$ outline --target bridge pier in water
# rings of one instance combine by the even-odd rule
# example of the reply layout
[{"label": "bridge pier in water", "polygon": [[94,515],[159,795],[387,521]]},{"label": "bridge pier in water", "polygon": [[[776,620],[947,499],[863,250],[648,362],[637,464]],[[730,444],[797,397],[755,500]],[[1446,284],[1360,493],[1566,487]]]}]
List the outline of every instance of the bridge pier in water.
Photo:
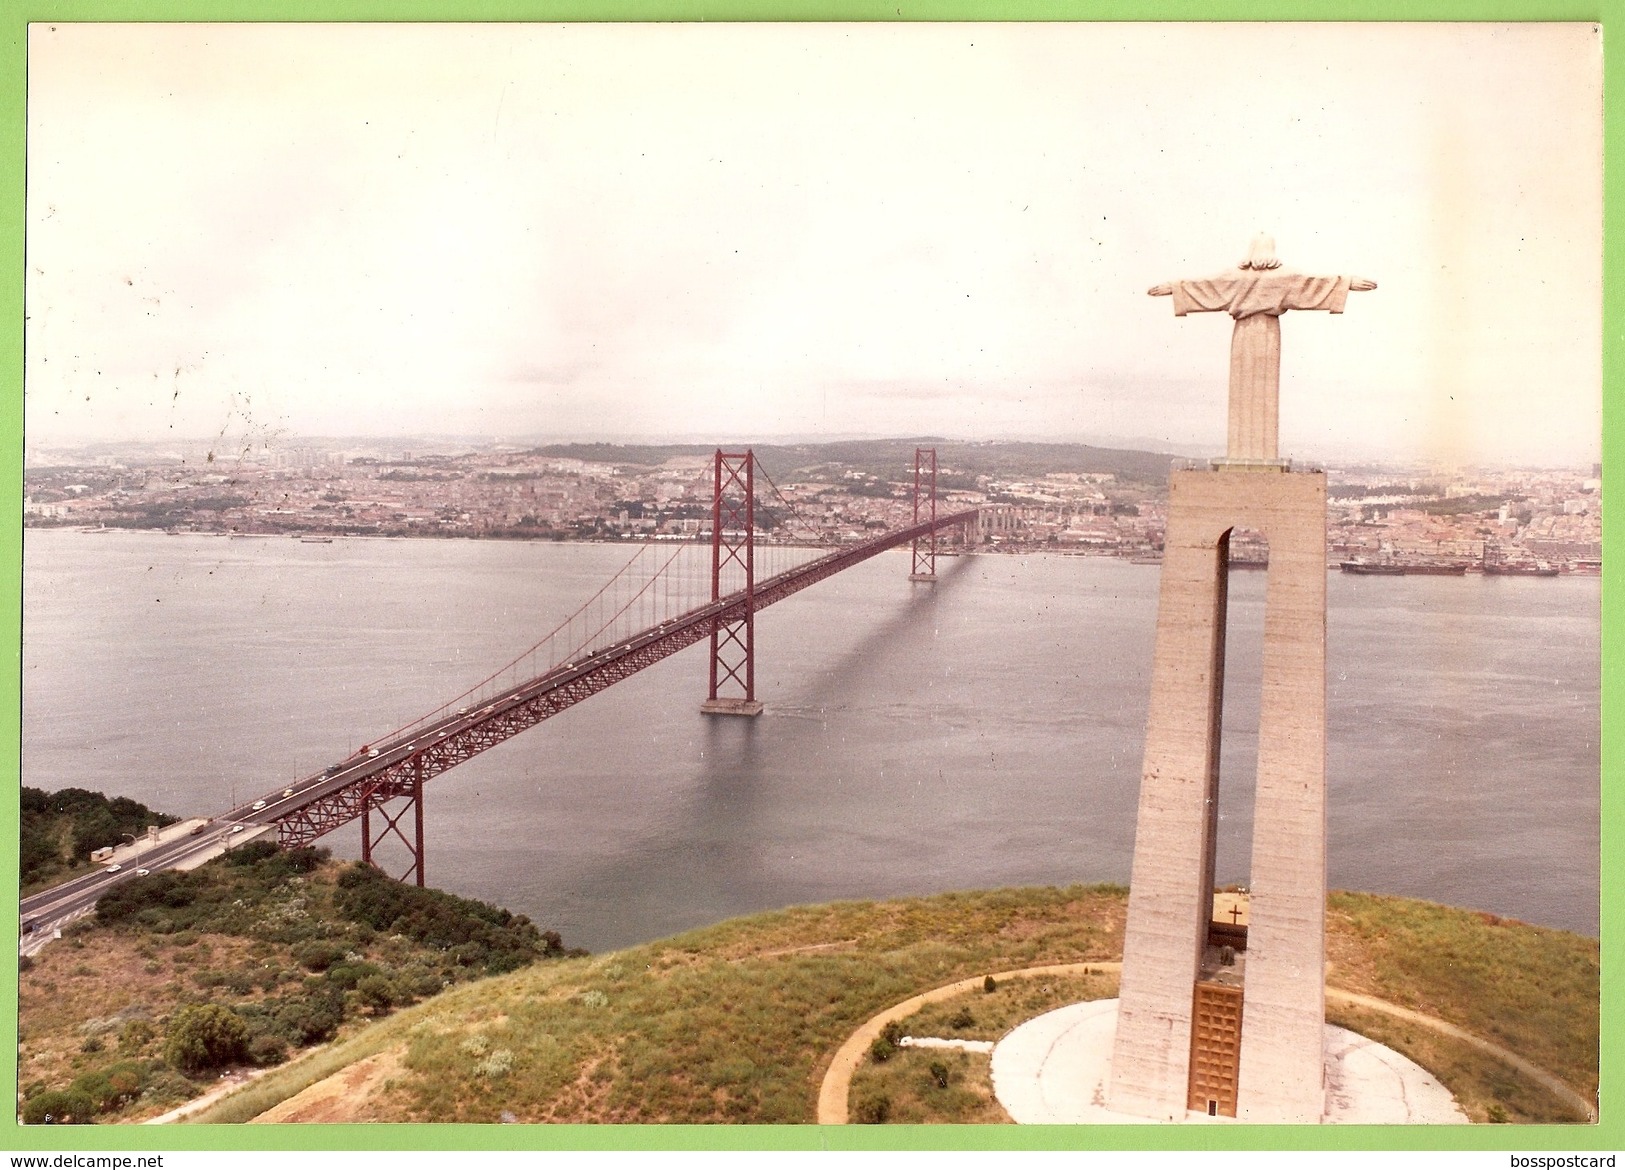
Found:
[{"label": "bridge pier in water", "polygon": [[[937,543],[936,517],[937,479],[937,454],[935,448],[917,448],[915,454],[914,487],[913,500],[914,506],[913,519],[916,526],[928,520],[933,526],[925,536],[915,538],[912,544],[912,567],[909,580],[913,582],[935,582],[937,578],[935,566]],[[928,507],[929,515],[922,517],[922,502]]]},{"label": "bridge pier in water", "polygon": [[[730,455],[718,448],[715,455],[715,472],[712,511],[712,535],[711,602],[742,590],[747,600],[742,617],[716,616],[711,620],[709,694],[701,709],[704,714],[753,717],[759,715],[764,707],[754,696],[754,456],[752,450]],[[742,586],[732,579],[743,573]],[[729,587],[724,588],[724,576],[730,577]]]}]

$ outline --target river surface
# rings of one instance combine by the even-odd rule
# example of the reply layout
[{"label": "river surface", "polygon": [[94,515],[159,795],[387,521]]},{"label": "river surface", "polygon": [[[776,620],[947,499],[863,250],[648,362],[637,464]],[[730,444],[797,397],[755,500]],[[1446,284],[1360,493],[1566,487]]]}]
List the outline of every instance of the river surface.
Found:
[{"label": "river surface", "polygon": [[[425,797],[429,884],[510,907],[598,952],[753,911],[802,903],[1012,885],[1128,880],[1160,571],[1101,557],[989,555],[940,560],[937,584],[910,584],[907,550],[883,554],[764,611],[756,619],[758,720],[702,717],[708,658],[703,645],[687,649],[432,781]],[[614,545],[353,539],[324,543],[30,529],[24,542],[23,784],[50,790],[72,785],[131,797],[175,815],[207,815],[308,774],[461,692],[563,619],[627,559]],[[1596,935],[1599,915],[1599,580],[1351,576],[1333,573],[1329,583],[1329,875],[1332,886],[1411,895]],[[1218,880],[1247,882],[1264,574],[1233,574]],[[354,826],[323,840],[342,856],[359,854]]]}]

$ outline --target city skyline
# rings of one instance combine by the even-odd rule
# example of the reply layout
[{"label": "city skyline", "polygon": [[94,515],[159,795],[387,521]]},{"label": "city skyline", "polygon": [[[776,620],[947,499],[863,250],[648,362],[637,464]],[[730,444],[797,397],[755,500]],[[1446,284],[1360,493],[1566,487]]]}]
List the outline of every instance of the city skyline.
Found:
[{"label": "city skyline", "polygon": [[[233,447],[301,435],[516,434],[626,442],[907,435],[1070,441],[1216,455],[1222,443],[1228,321],[1211,316],[1177,320],[1145,288],[1235,263],[1256,230],[1271,230],[1289,266],[1376,279],[1339,322],[1289,314],[1284,327],[1282,442],[1289,456],[1571,466],[1596,461],[1600,444],[1601,44],[1593,25],[1457,26],[148,26],[36,25],[30,36],[27,423],[29,443],[220,438]],[[1213,76],[1213,60],[1260,62]]]}]

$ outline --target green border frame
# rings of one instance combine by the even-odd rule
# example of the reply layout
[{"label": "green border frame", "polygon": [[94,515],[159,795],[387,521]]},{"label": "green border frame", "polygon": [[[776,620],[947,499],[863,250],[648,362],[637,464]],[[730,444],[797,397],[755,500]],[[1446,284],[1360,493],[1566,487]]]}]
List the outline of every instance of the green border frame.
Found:
[{"label": "green border frame", "polygon": [[[895,0],[568,0],[546,4],[499,0],[6,0],[0,8],[0,351],[0,622],[16,632],[13,652],[0,672],[0,764],[11,787],[0,801],[0,843],[16,840],[21,720],[21,537],[26,47],[30,21],[458,21],[1123,20],[1600,22],[1604,30],[1605,166],[1605,226],[1625,218],[1625,188],[1615,176],[1625,157],[1625,65],[1610,42],[1617,11],[1625,21],[1625,0],[1335,0],[1077,0],[938,0],[904,5]],[[1608,714],[1625,710],[1620,638],[1625,634],[1620,565],[1611,555],[1604,559],[1602,690],[1602,1122],[1596,1126],[1350,1127],[999,1127],[295,1125],[283,1126],[21,1127],[8,1110],[0,1111],[0,1150],[23,1152],[510,1150],[1385,1150],[1580,1151],[1625,1149],[1625,1013],[1621,974],[1625,967],[1625,798],[1620,771],[1625,722]],[[1604,544],[1610,554],[1622,547],[1622,517],[1614,505],[1625,444],[1625,243],[1618,231],[1605,231],[1603,396]],[[8,975],[0,983],[0,1084],[16,1085],[16,980]],[[0,890],[17,888],[16,849],[0,847]],[[19,921],[15,899],[0,899],[0,938],[15,939]]]}]

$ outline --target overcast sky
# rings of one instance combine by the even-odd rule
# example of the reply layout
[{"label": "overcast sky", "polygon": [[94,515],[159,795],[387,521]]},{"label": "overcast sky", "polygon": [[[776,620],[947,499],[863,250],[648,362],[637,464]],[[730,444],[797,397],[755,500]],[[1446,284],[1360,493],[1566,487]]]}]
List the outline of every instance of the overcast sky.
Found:
[{"label": "overcast sky", "polygon": [[1340,316],[1302,311],[1283,318],[1282,452],[1331,459],[1377,454],[1467,462],[1582,463],[1598,458],[1601,324],[1601,36],[1592,25],[537,25],[33,25],[30,34],[26,424],[29,442],[165,437],[284,442],[301,435],[471,434],[716,439],[864,435],[1057,438],[1222,448],[1230,320],[1221,313],[1178,318],[1147,287],[1232,266],[1258,230],[1272,231],[1288,267],[1376,279]]}]

